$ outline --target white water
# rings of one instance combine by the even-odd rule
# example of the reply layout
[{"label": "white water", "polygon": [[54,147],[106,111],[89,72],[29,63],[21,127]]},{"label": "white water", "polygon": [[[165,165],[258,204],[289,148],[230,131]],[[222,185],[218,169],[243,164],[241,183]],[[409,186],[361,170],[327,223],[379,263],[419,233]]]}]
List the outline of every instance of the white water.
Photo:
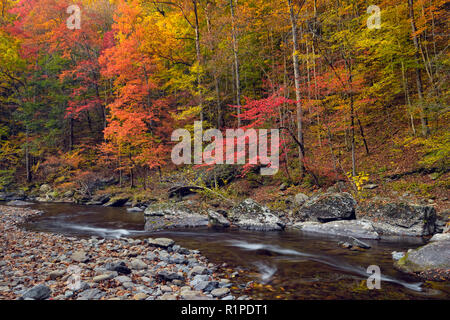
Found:
[{"label": "white water", "polygon": [[[231,240],[227,242],[232,246],[241,248],[250,251],[265,250],[284,255],[291,256],[295,256],[308,257],[310,260],[325,264],[339,270],[358,275],[367,279],[371,274],[367,273],[363,267],[359,266],[354,266],[344,262],[335,260],[325,256],[306,253],[291,249],[284,248],[274,245],[270,245],[262,243],[249,243],[245,241],[235,240]],[[421,283],[410,283],[385,275],[381,275],[381,281],[395,283],[401,285],[410,290],[418,292],[422,292]],[[262,281],[266,277],[265,281],[269,280],[277,271],[261,262],[256,266],[260,269]]]}]

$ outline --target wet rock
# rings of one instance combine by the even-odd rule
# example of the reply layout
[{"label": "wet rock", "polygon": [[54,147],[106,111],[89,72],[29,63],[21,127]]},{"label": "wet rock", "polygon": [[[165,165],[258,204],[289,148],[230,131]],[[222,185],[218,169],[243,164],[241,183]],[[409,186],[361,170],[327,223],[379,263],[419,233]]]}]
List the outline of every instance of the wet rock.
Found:
[{"label": "wet rock", "polygon": [[370,249],[371,247],[370,245],[360,240],[355,238],[356,237],[350,237],[352,240],[352,245],[363,249]]},{"label": "wet rock", "polygon": [[357,214],[358,218],[363,220],[370,221],[378,233],[383,235],[404,236],[425,236],[435,234],[436,212],[433,206],[427,206],[417,205],[401,202],[395,202],[375,201],[359,206]]},{"label": "wet rock", "polygon": [[129,199],[129,196],[124,195],[122,196],[116,196],[112,198],[106,203],[105,202],[104,206],[109,207],[120,207],[124,205]]},{"label": "wet rock", "polygon": [[165,294],[160,297],[159,296],[159,300],[177,300],[177,296],[170,293],[167,293]]},{"label": "wet rock", "polygon": [[100,282],[112,279],[113,277],[114,279],[114,274],[112,273],[108,273],[110,274],[104,274],[96,276],[91,280],[94,282]]},{"label": "wet rock", "polygon": [[450,239],[450,233],[439,233],[441,234],[436,234],[429,240],[430,242],[439,241],[449,241]]},{"label": "wet rock", "polygon": [[443,240],[429,243],[426,245],[416,249],[409,249],[405,256],[394,263],[395,267],[407,273],[418,274],[421,272],[427,272],[435,270],[443,269],[447,270],[450,269],[450,240]]},{"label": "wet rock", "polygon": [[50,185],[46,184],[42,184],[44,185],[41,185],[39,189],[40,193],[45,194],[51,192],[52,189]]},{"label": "wet rock", "polygon": [[344,192],[340,193],[325,193],[316,195],[310,198],[298,209],[297,214],[298,218],[303,221],[310,221],[327,222],[341,220],[350,220],[355,219],[355,211],[357,204],[351,194]]},{"label": "wet rock", "polygon": [[171,239],[167,238],[158,238],[154,239],[150,238],[148,240],[147,238],[147,243],[151,246],[158,247],[166,249],[170,247],[175,244],[175,241]]},{"label": "wet rock", "polygon": [[164,293],[173,292],[173,289],[171,287],[164,285],[160,287],[160,290]]},{"label": "wet rock", "polygon": [[284,230],[285,224],[270,210],[268,208],[257,203],[251,199],[246,199],[238,205],[233,208],[229,215],[229,217],[233,224],[243,229],[253,230],[258,231],[263,231]]},{"label": "wet rock", "polygon": [[312,222],[302,222],[294,224],[293,227],[302,231],[307,232],[313,233],[324,234],[332,236],[350,236],[359,238],[364,239],[379,239],[380,237],[373,227],[371,223],[366,221],[350,220],[343,220],[341,221],[335,221],[326,223]]},{"label": "wet rock", "polygon": [[159,282],[164,281],[168,281],[179,280],[183,281],[184,279],[184,277],[178,273],[166,271],[161,271],[157,273],[155,277],[155,280]]},{"label": "wet rock", "polygon": [[124,274],[126,275],[131,273],[131,269],[126,266],[125,262],[121,261],[122,262],[111,263],[107,263],[105,266],[106,269],[112,271],[114,271],[120,274]]},{"label": "wet rock", "polygon": [[201,292],[197,291],[191,291],[187,290],[182,292],[181,293],[180,295],[183,300],[210,300],[212,299],[202,294]]},{"label": "wet rock", "polygon": [[308,196],[302,193],[295,194],[293,202],[295,206],[300,207],[310,198]]},{"label": "wet rock", "polygon": [[188,276],[190,278],[191,278],[197,275],[204,275],[208,273],[208,269],[202,266],[195,266],[189,271]]},{"label": "wet rock", "polygon": [[94,289],[89,289],[82,292],[78,294],[78,296],[77,300],[98,300],[105,296],[107,294],[96,288],[92,288]]},{"label": "wet rock", "polygon": [[393,250],[392,255],[393,260],[397,261],[398,260],[399,260],[405,256],[405,252],[400,252],[394,251]]},{"label": "wet rock", "polygon": [[145,300],[149,297],[148,296],[146,293],[142,293],[142,292],[140,293],[136,293],[138,294],[134,295],[133,299],[136,300]]},{"label": "wet rock", "polygon": [[59,278],[65,275],[66,274],[66,270],[56,270],[49,273],[49,275],[50,279],[54,280]]},{"label": "wet rock", "polygon": [[44,300],[49,298],[51,294],[51,292],[50,288],[43,284],[40,284],[28,290],[23,294],[22,299],[23,299]]},{"label": "wet rock", "polygon": [[378,185],[374,184],[366,184],[368,185],[363,185],[362,188],[368,190],[372,190],[378,188]]},{"label": "wet rock", "polygon": [[177,228],[185,228],[206,227],[208,224],[208,218],[206,215],[200,214],[189,209],[187,201],[183,202],[175,203],[161,203],[155,204],[147,208],[144,213],[145,219],[145,231],[154,231]]},{"label": "wet rock", "polygon": [[7,205],[10,206],[28,206],[34,204],[32,203],[20,200],[15,200],[7,202]]},{"label": "wet rock", "polygon": [[87,256],[86,252],[82,251],[77,251],[73,253],[71,257],[73,261],[80,262],[80,263],[84,263],[88,261],[89,261],[89,257]]},{"label": "wet rock", "polygon": [[169,263],[176,264],[187,264],[188,262],[185,256],[179,254],[175,254],[169,257]]},{"label": "wet rock", "polygon": [[212,296],[218,298],[222,298],[226,296],[230,293],[230,290],[227,288],[219,288],[211,291]]},{"label": "wet rock", "polygon": [[132,213],[139,213],[144,211],[141,208],[137,207],[133,207],[131,208],[127,208],[127,212]]},{"label": "wet rock", "polygon": [[122,284],[128,282],[132,282],[131,278],[130,278],[127,276],[117,276],[119,277],[115,277],[114,280],[115,280]]},{"label": "wet rock", "polygon": [[132,259],[130,263],[132,269],[137,270],[142,270],[147,269],[148,265],[141,260],[139,259]]},{"label": "wet rock", "polygon": [[225,227],[225,228],[230,226],[230,221],[229,221],[221,214],[215,211],[211,210],[209,210],[208,213],[209,224],[214,227]]}]

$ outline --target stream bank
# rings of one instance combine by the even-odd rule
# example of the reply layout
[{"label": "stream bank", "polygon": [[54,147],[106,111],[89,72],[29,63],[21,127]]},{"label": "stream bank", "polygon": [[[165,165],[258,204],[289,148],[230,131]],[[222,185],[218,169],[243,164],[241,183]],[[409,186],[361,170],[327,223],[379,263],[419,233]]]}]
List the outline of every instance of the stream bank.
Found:
[{"label": "stream bank", "polygon": [[233,286],[229,279],[230,275],[220,271],[218,266],[211,263],[197,250],[187,250],[168,238],[157,238],[135,239],[119,237],[115,239],[94,237],[88,238],[81,238],[52,233],[24,230],[20,226],[28,220],[38,218],[44,213],[40,210],[0,206],[0,237],[2,244],[0,251],[0,299],[53,300],[73,299],[78,300],[120,300],[124,299],[145,300],[164,300],[183,299],[192,300],[223,299],[230,300],[248,298],[244,296],[236,296],[230,290]]}]

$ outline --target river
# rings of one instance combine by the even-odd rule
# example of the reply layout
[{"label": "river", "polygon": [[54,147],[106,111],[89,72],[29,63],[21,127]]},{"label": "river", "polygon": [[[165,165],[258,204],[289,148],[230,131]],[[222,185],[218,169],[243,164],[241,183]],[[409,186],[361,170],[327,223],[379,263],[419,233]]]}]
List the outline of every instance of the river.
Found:
[{"label": "river", "polygon": [[[44,210],[44,214],[28,222],[24,227],[30,230],[56,233],[78,237],[129,237],[133,238],[162,237],[170,237],[186,248],[199,250],[212,262],[220,264],[226,263],[230,268],[243,271],[234,281],[239,285],[253,280],[254,284],[248,294],[257,299],[450,299],[450,284],[430,282],[424,283],[418,282],[393,268],[391,251],[403,251],[423,245],[423,240],[414,238],[399,238],[375,241],[365,240],[373,248],[363,251],[353,251],[339,247],[337,243],[339,239],[307,234],[297,231],[273,232],[256,232],[233,230],[217,230],[209,228],[184,230],[176,230],[154,233],[144,232],[144,217],[142,213],[129,213],[123,208],[49,203],[47,204],[34,204],[30,208]],[[367,268],[372,265],[380,266],[381,274],[381,288],[369,290],[365,282],[372,273],[367,273]]]}]

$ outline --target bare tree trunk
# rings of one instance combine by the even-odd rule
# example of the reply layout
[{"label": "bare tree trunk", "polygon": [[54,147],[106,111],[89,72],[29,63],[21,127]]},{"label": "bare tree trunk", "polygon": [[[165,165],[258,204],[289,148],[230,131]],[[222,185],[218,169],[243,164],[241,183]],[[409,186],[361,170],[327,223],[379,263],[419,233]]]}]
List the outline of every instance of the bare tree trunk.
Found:
[{"label": "bare tree trunk", "polygon": [[300,92],[300,76],[298,54],[297,29],[297,18],[294,12],[294,8],[292,0],[287,0],[289,8],[290,14],[291,28],[293,43],[293,61],[295,84],[296,97],[297,119],[297,138],[300,144],[299,149],[299,154],[300,170],[303,175],[305,170],[304,165],[304,141],[302,123],[302,119],[303,117]]},{"label": "bare tree trunk", "polygon": [[[424,105],[423,92],[423,87],[421,73],[420,69],[417,65],[416,70],[416,78],[418,95],[419,101],[420,115],[422,127],[422,135],[427,136],[429,132],[428,123],[426,114],[426,110]],[[415,52],[416,62],[419,66],[420,62],[420,47],[418,38],[416,34],[417,30],[415,22],[414,13],[413,0],[408,0],[409,10],[409,14],[411,22],[412,35],[413,41],[415,48]]]},{"label": "bare tree trunk", "polygon": [[240,65],[238,53],[238,46],[236,33],[235,16],[233,2],[233,0],[230,0],[230,8],[232,23],[232,39],[235,69],[235,76],[236,96],[236,100],[238,108],[237,109],[238,123],[238,127],[241,127],[241,102],[240,79]]},{"label": "bare tree trunk", "polygon": [[201,72],[200,68],[202,65],[202,61],[200,45],[200,35],[199,24],[198,13],[197,0],[193,0],[194,11],[195,19],[195,26],[194,24],[195,36],[196,56],[199,70],[197,70],[197,90],[199,98],[200,116],[200,121],[204,121],[203,99],[202,93],[201,90],[202,85]]}]

